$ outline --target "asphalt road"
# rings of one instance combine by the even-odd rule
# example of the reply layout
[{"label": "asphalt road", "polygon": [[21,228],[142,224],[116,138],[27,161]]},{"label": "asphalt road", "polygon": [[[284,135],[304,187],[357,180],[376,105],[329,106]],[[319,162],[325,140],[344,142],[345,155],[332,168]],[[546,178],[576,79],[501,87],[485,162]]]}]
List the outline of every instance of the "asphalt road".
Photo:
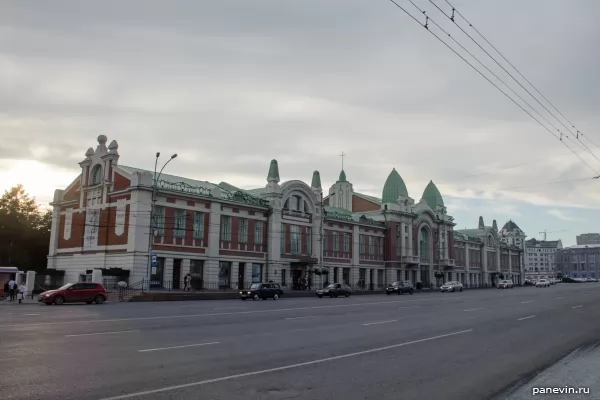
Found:
[{"label": "asphalt road", "polygon": [[[36,305],[1,307],[0,317],[0,398],[31,399],[221,399],[225,400],[274,399],[485,399],[495,397],[579,347],[600,340],[600,284],[557,284],[549,288],[518,288],[511,290],[474,290],[461,293],[428,293],[398,296],[379,295],[332,299],[302,298],[244,302],[236,300],[186,302],[48,306]],[[570,382],[555,382],[560,387]]]}]

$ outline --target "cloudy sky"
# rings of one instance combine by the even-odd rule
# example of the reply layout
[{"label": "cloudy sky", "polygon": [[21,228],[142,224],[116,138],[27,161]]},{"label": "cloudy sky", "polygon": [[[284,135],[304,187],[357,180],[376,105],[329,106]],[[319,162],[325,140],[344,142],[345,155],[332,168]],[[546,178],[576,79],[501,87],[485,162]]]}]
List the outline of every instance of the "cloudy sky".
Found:
[{"label": "cloudy sky", "polygon": [[[418,201],[429,179],[437,183],[459,228],[476,226],[480,214],[490,226],[493,218],[501,225],[511,217],[533,238],[547,228],[549,239],[562,238],[566,245],[573,244],[577,233],[600,231],[600,180],[566,181],[598,175],[600,164],[576,139],[563,139],[587,165],[418,24],[387,0],[341,0],[101,1],[2,1],[0,10],[0,190],[21,182],[41,203],[50,201],[54,189],[67,186],[76,176],[85,152],[101,133],[119,142],[120,164],[152,169],[154,152],[180,154],[168,167],[169,173],[218,182],[223,180],[245,188],[264,186],[270,159],[278,159],[282,179],[310,179],[313,170],[319,169],[326,188],[338,178],[343,150],[347,175],[357,191],[379,196],[388,172],[395,166],[406,182],[411,197]],[[600,92],[598,51],[600,3],[596,0],[454,0],[454,5],[593,142],[600,145]],[[521,95],[527,95],[461,32],[426,0],[413,0]],[[422,15],[406,0],[395,1],[423,21]],[[599,158],[600,149],[583,139]],[[547,112],[544,117],[566,132]],[[541,112],[546,111],[530,98],[525,98]],[[444,10],[450,10],[444,0],[435,0]]]}]

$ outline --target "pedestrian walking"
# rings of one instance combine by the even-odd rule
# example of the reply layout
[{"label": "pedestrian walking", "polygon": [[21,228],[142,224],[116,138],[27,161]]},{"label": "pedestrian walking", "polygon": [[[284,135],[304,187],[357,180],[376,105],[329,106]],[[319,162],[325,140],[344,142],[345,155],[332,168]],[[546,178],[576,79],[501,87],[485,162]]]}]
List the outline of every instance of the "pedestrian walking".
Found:
[{"label": "pedestrian walking", "polygon": [[191,289],[191,276],[189,273],[185,275],[184,280],[184,291],[190,291]]},{"label": "pedestrian walking", "polygon": [[24,299],[26,288],[25,283],[21,283],[21,284],[18,289],[18,293],[17,295],[19,304],[21,304]]},{"label": "pedestrian walking", "polygon": [[15,280],[12,277],[8,283],[9,287],[10,299],[10,301],[14,301],[17,287]]}]

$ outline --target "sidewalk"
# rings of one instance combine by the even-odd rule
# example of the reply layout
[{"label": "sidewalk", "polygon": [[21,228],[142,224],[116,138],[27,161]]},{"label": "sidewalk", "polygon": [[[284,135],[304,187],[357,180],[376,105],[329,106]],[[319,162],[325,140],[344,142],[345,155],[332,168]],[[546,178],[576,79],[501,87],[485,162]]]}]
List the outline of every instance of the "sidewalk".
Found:
[{"label": "sidewalk", "polygon": [[536,376],[530,381],[517,388],[507,395],[501,397],[497,400],[529,400],[535,396],[543,397],[547,394],[551,394],[551,399],[562,400],[583,398],[600,399],[600,381],[597,374],[600,369],[600,343],[578,349]]},{"label": "sidewalk", "polygon": [[18,300],[11,301],[7,300],[0,300],[0,307],[18,306],[29,305],[38,305],[37,296],[35,296],[32,300],[30,296],[23,299],[21,304],[19,304]]}]

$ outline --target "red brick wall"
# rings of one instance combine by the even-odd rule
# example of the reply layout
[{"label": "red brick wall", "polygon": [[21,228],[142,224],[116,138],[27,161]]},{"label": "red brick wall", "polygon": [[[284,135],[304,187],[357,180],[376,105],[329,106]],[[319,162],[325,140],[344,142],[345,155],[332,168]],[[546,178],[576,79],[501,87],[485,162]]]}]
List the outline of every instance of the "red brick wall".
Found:
[{"label": "red brick wall", "polygon": [[116,221],[116,207],[111,207],[101,210],[99,222],[98,242],[98,246],[126,245],[128,241],[128,233],[129,223],[130,205],[126,205],[124,233],[118,237],[115,233]]},{"label": "red brick wall", "polygon": [[381,209],[381,205],[367,200],[357,196],[353,194],[352,201],[352,212],[358,212],[375,211]]},{"label": "red brick wall", "polygon": [[124,190],[130,187],[131,185],[131,181],[122,175],[116,172],[114,174],[114,185],[113,190],[116,191]]},{"label": "red brick wall", "polygon": [[85,228],[85,212],[80,212],[78,213],[73,213],[72,218],[71,237],[68,241],[64,239],[65,215],[60,215],[59,223],[58,238],[58,243],[57,245],[58,249],[62,249],[78,247],[83,247],[83,239]]},{"label": "red brick wall", "polygon": [[74,186],[66,192],[64,193],[63,198],[64,201],[74,200],[78,200],[79,199],[79,195],[78,190],[80,189],[81,185],[81,180],[78,180]]}]

